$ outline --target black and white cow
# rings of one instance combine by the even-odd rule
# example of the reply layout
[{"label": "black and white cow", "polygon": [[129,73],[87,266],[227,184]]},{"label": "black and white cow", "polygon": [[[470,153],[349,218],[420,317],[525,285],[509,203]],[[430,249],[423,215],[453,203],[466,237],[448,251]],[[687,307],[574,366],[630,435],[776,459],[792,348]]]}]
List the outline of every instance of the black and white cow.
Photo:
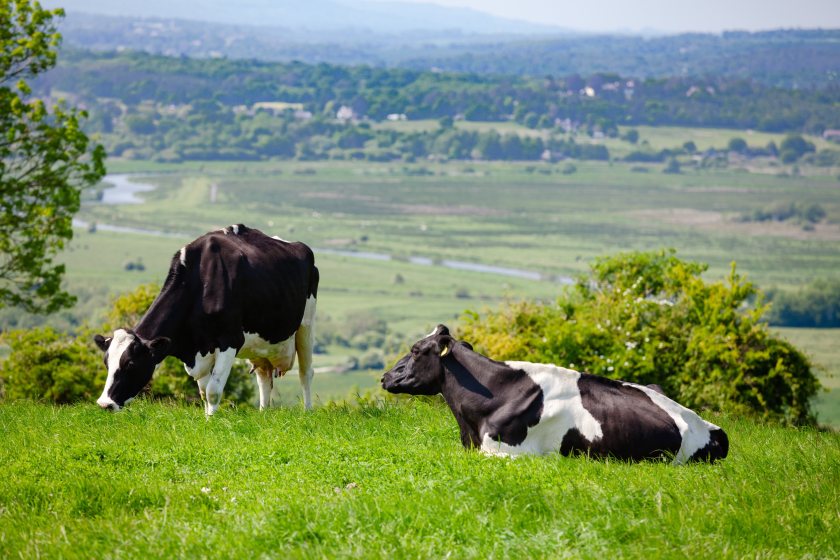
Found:
[{"label": "black and white cow", "polygon": [[667,397],[658,389],[582,373],[553,365],[517,361],[497,362],[473,351],[469,344],[455,340],[444,325],[439,325],[430,335],[414,344],[410,352],[382,377],[382,387],[390,392],[426,395],[441,393],[459,423],[462,443],[466,448],[479,447],[484,453],[496,455],[544,454],[558,451],[564,455],[583,453],[593,456],[635,460],[672,457],[675,464],[696,460],[713,461],[727,457],[728,439],[723,430]]},{"label": "black and white cow", "polygon": [[292,367],[297,353],[305,408],[311,408],[310,386],[313,375],[312,355],[316,301],[319,276],[311,249],[303,243],[285,241],[239,224],[199,237],[174,254],[166,280],[158,296],[134,329],[118,329],[108,338],[96,334],[95,341],[104,352],[108,374],[104,390],[97,402],[102,408],[116,410],[136,396],[151,379],[155,366],[170,354],[179,358],[190,375],[196,379],[208,416],[217,410],[235,357],[249,359],[257,373],[261,410],[269,405],[274,374],[282,375]]}]

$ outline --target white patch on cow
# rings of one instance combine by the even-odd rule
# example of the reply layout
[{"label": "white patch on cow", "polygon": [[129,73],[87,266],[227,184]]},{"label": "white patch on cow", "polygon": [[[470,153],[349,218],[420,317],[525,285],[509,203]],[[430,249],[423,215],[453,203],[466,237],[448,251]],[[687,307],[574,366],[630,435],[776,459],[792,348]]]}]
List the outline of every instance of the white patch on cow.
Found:
[{"label": "white patch on cow", "polygon": [[316,305],[316,298],[310,295],[306,302],[305,307],[304,314],[300,325],[307,326],[313,326],[315,317]]},{"label": "white patch on cow", "polygon": [[290,243],[291,242],[280,237],[275,235],[276,236],[272,236],[273,239],[286,243]]},{"label": "white patch on cow", "polygon": [[622,384],[634,387],[644,392],[653,402],[667,413],[674,421],[682,437],[681,447],[673,460],[673,464],[681,464],[686,462],[694,453],[707,445],[711,439],[710,430],[720,429],[719,427],[702,419],[698,414],[654,390],[648,387],[636,384],[625,382]]},{"label": "white patch on cow", "polygon": [[205,377],[210,373],[215,362],[215,356],[218,349],[205,354],[197,353],[194,360],[194,364],[191,368],[185,364],[184,365],[186,372],[192,377],[197,380],[203,379]]},{"label": "white patch on cow", "polygon": [[107,395],[110,389],[113,384],[116,371],[119,367],[120,360],[123,354],[133,341],[135,336],[122,329],[119,329],[115,331],[107,352],[107,367],[108,373],[104,389],[102,394],[97,400],[97,404],[104,408],[112,408],[119,409],[119,406]]},{"label": "white patch on cow", "polygon": [[439,327],[435,327],[431,332],[424,337],[424,339],[429,338],[436,335],[438,333]]},{"label": "white patch on cow", "polygon": [[182,265],[186,267],[186,246],[181,248],[180,253],[180,262]]},{"label": "white patch on cow", "polygon": [[521,444],[513,446],[491,439],[488,434],[482,434],[482,451],[491,455],[515,456],[522,454],[544,454],[559,451],[565,433],[572,428],[576,428],[591,443],[603,437],[601,425],[583,405],[577,382],[580,376],[579,372],[550,364],[540,364],[517,361],[507,361],[507,365],[515,369],[523,370],[543,391],[543,410],[538,424],[529,428],[525,439]]},{"label": "white patch on cow", "polygon": [[239,233],[239,226],[235,224],[230,227],[230,228],[235,235],[238,235]]}]

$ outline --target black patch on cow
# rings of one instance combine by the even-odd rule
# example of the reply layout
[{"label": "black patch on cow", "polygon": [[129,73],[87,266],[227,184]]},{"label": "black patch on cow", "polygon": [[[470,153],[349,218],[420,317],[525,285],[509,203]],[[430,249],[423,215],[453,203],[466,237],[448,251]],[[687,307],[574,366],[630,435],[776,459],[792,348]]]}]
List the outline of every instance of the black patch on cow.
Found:
[{"label": "black patch on cow", "polygon": [[695,452],[689,459],[691,461],[705,461],[714,462],[724,458],[728,455],[729,445],[728,437],[722,429],[718,428],[710,431],[710,440],[708,444]]},{"label": "black patch on cow", "polygon": [[577,428],[571,428],[565,434],[561,443],[560,453],[565,456],[584,454],[588,452],[589,448],[589,442],[581,433]]},{"label": "black patch on cow", "polygon": [[481,437],[484,433],[493,440],[513,446],[519,445],[525,440],[528,430],[539,422],[543,408],[543,390],[524,371],[512,368],[506,364],[494,361],[470,350],[466,345],[456,344],[449,355],[443,361],[446,373],[442,392],[459,424],[462,442],[466,447],[481,445]]},{"label": "black patch on cow", "polygon": [[[582,373],[578,381],[583,406],[600,424],[603,436],[586,445],[586,451],[593,456],[637,460],[649,459],[676,455],[682,443],[682,437],[674,421],[667,412],[654,403],[648,395],[639,388],[615,380]],[[574,436],[570,436],[570,445],[574,444]]]}]

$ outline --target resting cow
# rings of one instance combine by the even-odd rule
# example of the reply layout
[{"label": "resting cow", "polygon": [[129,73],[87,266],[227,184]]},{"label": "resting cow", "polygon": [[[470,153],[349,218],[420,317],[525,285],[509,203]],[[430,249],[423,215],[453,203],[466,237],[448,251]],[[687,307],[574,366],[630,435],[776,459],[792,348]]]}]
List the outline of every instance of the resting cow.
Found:
[{"label": "resting cow", "polygon": [[117,329],[111,338],[96,335],[95,342],[104,352],[108,374],[104,390],[97,402],[102,408],[117,410],[136,396],[151,379],[155,366],[170,354],[179,358],[190,375],[197,380],[206,414],[211,415],[217,410],[235,357],[250,359],[257,374],[261,410],[269,405],[274,374],[282,375],[292,367],[297,353],[305,408],[311,408],[310,386],[313,375],[312,363],[313,331],[319,275],[311,249],[302,243],[285,241],[239,224],[199,237],[174,255],[166,280],[158,296],[134,329]]},{"label": "resting cow", "polygon": [[489,455],[545,454],[557,451],[566,456],[579,453],[628,460],[671,458],[676,464],[694,460],[713,461],[727,457],[728,441],[725,432],[653,388],[582,373],[553,365],[514,361],[497,362],[473,351],[471,346],[452,337],[445,326],[439,325],[434,332],[416,343],[408,354],[382,377],[382,387],[390,392],[423,395],[442,394],[459,424],[462,442],[465,447],[478,447]]}]

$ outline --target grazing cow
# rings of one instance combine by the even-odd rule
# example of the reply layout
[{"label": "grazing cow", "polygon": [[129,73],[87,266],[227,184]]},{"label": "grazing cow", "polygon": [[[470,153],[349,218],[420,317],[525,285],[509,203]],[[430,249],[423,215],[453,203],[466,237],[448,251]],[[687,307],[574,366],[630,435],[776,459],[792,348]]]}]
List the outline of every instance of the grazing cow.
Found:
[{"label": "grazing cow", "polygon": [[108,373],[104,390],[97,402],[102,408],[117,410],[137,395],[150,380],[156,365],[169,355],[180,358],[189,374],[197,381],[207,416],[217,411],[235,357],[249,359],[256,372],[260,394],[260,410],[269,405],[274,374],[282,375],[292,367],[297,353],[305,408],[311,408],[310,386],[313,375],[312,363],[313,331],[319,275],[311,248],[301,243],[285,241],[240,224],[205,234],[187,245],[173,256],[167,278],[157,298],[133,330],[119,329],[109,338],[96,334],[95,341],[103,352]]},{"label": "grazing cow", "polygon": [[444,325],[439,325],[430,335],[414,344],[410,352],[382,377],[382,387],[390,392],[426,395],[441,393],[459,423],[462,443],[466,448],[477,447],[489,455],[544,454],[557,451],[564,455],[578,454],[634,460],[672,457],[675,464],[693,460],[713,461],[727,457],[728,441],[725,432],[667,397],[658,389],[582,373],[553,365],[517,361],[497,362],[473,351],[469,344],[455,340]]}]

